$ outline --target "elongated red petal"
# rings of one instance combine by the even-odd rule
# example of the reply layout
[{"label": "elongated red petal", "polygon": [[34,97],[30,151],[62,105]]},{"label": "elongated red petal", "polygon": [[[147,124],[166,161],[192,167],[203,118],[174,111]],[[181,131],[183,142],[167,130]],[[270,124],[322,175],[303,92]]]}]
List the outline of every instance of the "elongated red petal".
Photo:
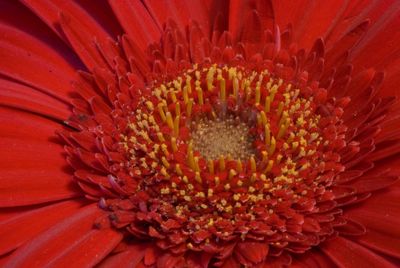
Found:
[{"label": "elongated red petal", "polygon": [[[92,34],[99,37],[106,38],[112,30],[119,32],[119,29],[114,24],[115,22],[105,15],[104,10],[100,10],[95,13],[96,9],[92,8],[90,13],[82,7],[83,3],[79,3],[74,1],[46,0],[42,1],[22,0],[23,3],[35,13],[56,33],[62,38],[64,37],[62,32],[59,27],[59,12],[62,11],[67,13],[78,19],[85,26],[90,29]],[[102,8],[107,8],[107,6],[103,6],[103,3],[98,2],[95,6],[102,6]],[[113,30],[109,28],[113,26]]]},{"label": "elongated red petal", "polygon": [[93,70],[95,66],[96,67],[107,67],[107,63],[102,56],[95,43],[96,40],[101,40],[99,41],[107,40],[108,36],[106,35],[99,36],[95,35],[91,32],[91,28],[86,27],[76,18],[69,14],[61,12],[59,14],[61,27],[71,45],[80,58],[89,70]]},{"label": "elongated red petal", "polygon": [[[54,137],[56,129],[60,128],[60,124],[46,118],[30,113],[10,108],[0,107],[0,137],[6,137],[15,139],[26,140],[32,140],[37,141],[48,142],[50,137]],[[52,101],[49,101],[48,105],[51,105]],[[51,144],[49,148],[52,148]]]},{"label": "elongated red petal", "polygon": [[238,39],[242,34],[251,35],[255,38],[259,38],[261,37],[259,32],[254,31],[250,27],[246,28],[246,33],[242,26],[248,22],[243,18],[248,18],[252,12],[256,11],[259,16],[261,24],[264,29],[270,29],[274,26],[273,22],[275,18],[274,9],[272,5],[272,1],[268,0],[263,1],[249,1],[231,1],[229,7],[229,30],[232,34],[234,40],[238,40]]},{"label": "elongated red petal", "polygon": [[[370,67],[381,68],[385,68],[394,60],[398,59],[400,54],[400,50],[396,44],[400,38],[400,34],[397,30],[400,20],[398,13],[400,10],[400,3],[397,1],[388,1],[385,3],[378,3],[378,5],[388,5],[390,6],[378,13],[378,19],[370,28],[368,32],[362,40],[357,45],[352,52],[353,63],[355,66],[356,71]],[[385,40],[385,46],[381,45],[382,40]],[[375,9],[375,12],[380,9]],[[374,51],[374,54],[369,52]]]},{"label": "elongated red petal", "polygon": [[292,24],[294,36],[293,35],[293,40],[298,43],[301,48],[310,48],[314,42],[318,37],[326,37],[333,28],[340,18],[341,15],[345,10],[347,4],[345,0],[335,1],[294,1],[286,0],[282,1],[278,0],[272,0],[275,14],[276,22],[281,28],[286,28],[287,24]]},{"label": "elongated red petal", "polygon": [[0,221],[0,234],[2,238],[0,241],[0,255],[1,255],[15,249],[23,243],[49,228],[69,216],[77,212],[83,204],[82,200],[78,200],[76,201],[67,201],[45,206],[41,208],[25,212],[2,221]]},{"label": "elongated red petal", "polygon": [[31,87],[26,86],[18,83],[3,79],[0,79],[0,104],[11,107],[42,115],[62,121],[69,117],[70,111],[68,107],[65,103],[58,100],[50,96]]},{"label": "elongated red petal", "polygon": [[291,267],[296,268],[302,268],[306,267],[309,268],[333,268],[337,266],[331,261],[331,259],[324,254],[318,249],[314,249],[309,251],[304,254],[299,255],[294,258]]},{"label": "elongated red petal", "polygon": [[209,36],[210,28],[210,18],[207,12],[207,8],[203,0],[184,1],[176,0],[171,1],[165,0],[147,0],[144,1],[147,8],[155,19],[159,28],[163,29],[168,20],[172,19],[178,24],[179,28],[184,30],[185,26],[189,24],[190,21],[195,21],[201,25],[202,29],[207,36]]},{"label": "elongated red petal", "polygon": [[400,194],[400,189],[398,185],[396,185],[382,195],[378,195],[374,196],[358,207],[351,209],[346,212],[347,217],[353,218],[364,225],[367,229],[367,233],[364,235],[357,238],[357,241],[370,248],[396,257],[400,257],[400,230],[398,227],[400,224],[400,220],[398,216],[400,213],[400,205],[398,201],[398,198]]},{"label": "elongated red petal", "polygon": [[269,246],[267,243],[261,242],[241,242],[243,243],[238,243],[237,247],[235,250],[236,252],[244,257],[253,263],[259,263],[265,260],[266,257],[268,253]]},{"label": "elongated red petal", "polygon": [[93,229],[93,223],[95,219],[103,214],[96,204],[92,204],[83,208],[63,221],[59,223],[30,241],[13,253],[12,257],[6,265],[10,267],[21,267],[25,266],[34,267],[42,267],[46,265],[53,265],[57,267],[70,267],[72,262],[80,267],[87,267],[95,265],[101,261],[117,244],[121,240],[122,235],[111,229]]},{"label": "elongated red petal", "polygon": [[395,267],[395,266],[378,255],[366,248],[352,241],[345,238],[338,237],[324,243],[321,247],[325,254],[331,258],[339,267]]},{"label": "elongated red petal", "polygon": [[116,267],[114,268],[125,267],[135,267],[143,260],[146,248],[146,245],[135,244],[127,247],[126,250],[108,257],[98,266],[100,267],[107,268],[111,268]]},{"label": "elongated red petal", "polygon": [[68,101],[69,99],[68,95],[71,91],[71,81],[77,77],[73,67],[47,44],[33,37],[14,28],[0,24],[0,30],[5,38],[0,39],[0,69],[0,73],[20,81],[39,88],[48,94],[63,100]]},{"label": "elongated red petal", "polygon": [[124,0],[120,1],[116,0],[109,0],[110,4],[115,14],[125,31],[138,46],[143,50],[150,44],[154,42],[159,40],[160,36],[161,29],[157,25],[144,6],[140,1],[130,1]]},{"label": "elongated red petal", "polygon": [[1,175],[0,176],[0,206],[13,206],[34,204],[65,199],[80,195],[72,181],[72,175],[64,169],[65,165],[65,159],[62,146],[49,142],[49,139],[53,134],[58,125],[50,121],[31,114],[6,109],[2,109],[3,111],[0,116],[1,124],[1,137],[0,144],[2,160],[0,164]]}]

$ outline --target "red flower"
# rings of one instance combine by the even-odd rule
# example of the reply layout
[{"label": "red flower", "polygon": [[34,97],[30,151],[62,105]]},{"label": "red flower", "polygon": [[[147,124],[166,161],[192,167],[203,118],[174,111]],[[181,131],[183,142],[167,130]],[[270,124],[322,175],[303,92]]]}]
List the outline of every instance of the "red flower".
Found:
[{"label": "red flower", "polygon": [[130,267],[270,267],[291,265],[301,267],[395,267],[400,257],[399,156],[400,124],[397,101],[399,78],[400,3],[396,1],[158,1],[38,1],[24,0],[22,4],[4,0],[0,5],[0,81],[1,123],[0,232],[0,265],[7,267],[77,266]]}]

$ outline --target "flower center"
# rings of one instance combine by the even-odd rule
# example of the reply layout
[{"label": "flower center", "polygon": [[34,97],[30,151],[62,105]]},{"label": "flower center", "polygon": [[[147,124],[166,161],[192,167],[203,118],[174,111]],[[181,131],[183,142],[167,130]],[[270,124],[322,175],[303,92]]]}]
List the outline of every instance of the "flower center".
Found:
[{"label": "flower center", "polygon": [[199,152],[202,157],[208,160],[215,160],[221,158],[247,160],[255,153],[252,145],[253,139],[249,133],[249,127],[238,118],[228,117],[230,118],[222,119],[217,118],[216,120],[202,119],[198,122],[193,122],[192,127],[191,136],[194,150]]},{"label": "flower center", "polygon": [[[119,166],[118,178],[112,176],[113,185],[118,185],[131,204],[129,208],[135,216],[127,217],[130,230],[134,235],[141,237],[145,234],[160,241],[162,247],[172,243],[185,243],[189,249],[206,247],[210,242],[229,241],[236,238],[262,240],[276,236],[279,241],[283,241],[281,234],[286,232],[285,222],[289,222],[294,234],[301,231],[304,217],[295,211],[307,210],[311,200],[330,198],[329,188],[335,175],[343,170],[338,151],[344,147],[345,128],[340,119],[340,105],[333,100],[327,103],[325,91],[316,85],[306,86],[296,86],[272,75],[267,69],[208,65],[193,67],[174,79],[156,81],[152,87],[140,92],[140,98],[133,100],[128,113],[122,115],[120,120],[121,138],[121,151],[125,152],[126,161]],[[115,221],[119,220],[119,216],[112,216]],[[122,226],[122,222],[116,222],[116,226]]]}]

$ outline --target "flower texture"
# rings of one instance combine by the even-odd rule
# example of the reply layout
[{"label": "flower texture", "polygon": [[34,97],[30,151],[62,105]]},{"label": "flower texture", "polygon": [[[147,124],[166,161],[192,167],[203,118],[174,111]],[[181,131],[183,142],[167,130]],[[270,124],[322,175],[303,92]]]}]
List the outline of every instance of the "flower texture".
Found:
[{"label": "flower texture", "polygon": [[399,1],[345,0],[319,1],[251,0],[247,1],[119,0],[101,1],[21,0],[0,2],[0,33],[1,173],[0,182],[0,266],[11,267],[188,267],[397,267],[400,257],[400,216],[399,187],[400,117],[398,100],[400,81],[400,5]]}]

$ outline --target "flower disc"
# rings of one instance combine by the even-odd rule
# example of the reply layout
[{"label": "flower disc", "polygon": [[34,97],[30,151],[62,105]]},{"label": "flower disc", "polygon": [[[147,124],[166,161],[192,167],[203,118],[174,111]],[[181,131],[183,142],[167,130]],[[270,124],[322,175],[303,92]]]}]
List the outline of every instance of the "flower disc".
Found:
[{"label": "flower disc", "polygon": [[[339,153],[346,145],[345,136],[347,129],[340,117],[349,98],[327,99],[326,90],[314,84],[308,85],[303,81],[287,81],[274,74],[272,69],[262,64],[249,67],[245,65],[197,64],[174,77],[156,80],[149,86],[141,89],[141,94],[134,98],[120,98],[118,107],[112,111],[114,122],[113,140],[109,145],[116,151],[113,155],[112,174],[108,175],[109,184],[119,197],[101,197],[100,206],[110,212],[110,221],[117,228],[125,228],[133,236],[143,239],[154,240],[159,247],[177,254],[192,250],[221,254],[227,243],[251,243],[266,249],[260,259],[247,261],[257,263],[269,255],[281,255],[283,248],[298,253],[303,252],[334,233],[334,227],[342,224],[336,220],[337,211],[331,210],[332,200],[336,198],[331,188],[335,177],[344,170]],[[107,126],[101,124],[97,128],[104,130]],[[95,134],[101,139],[102,132]]]}]

